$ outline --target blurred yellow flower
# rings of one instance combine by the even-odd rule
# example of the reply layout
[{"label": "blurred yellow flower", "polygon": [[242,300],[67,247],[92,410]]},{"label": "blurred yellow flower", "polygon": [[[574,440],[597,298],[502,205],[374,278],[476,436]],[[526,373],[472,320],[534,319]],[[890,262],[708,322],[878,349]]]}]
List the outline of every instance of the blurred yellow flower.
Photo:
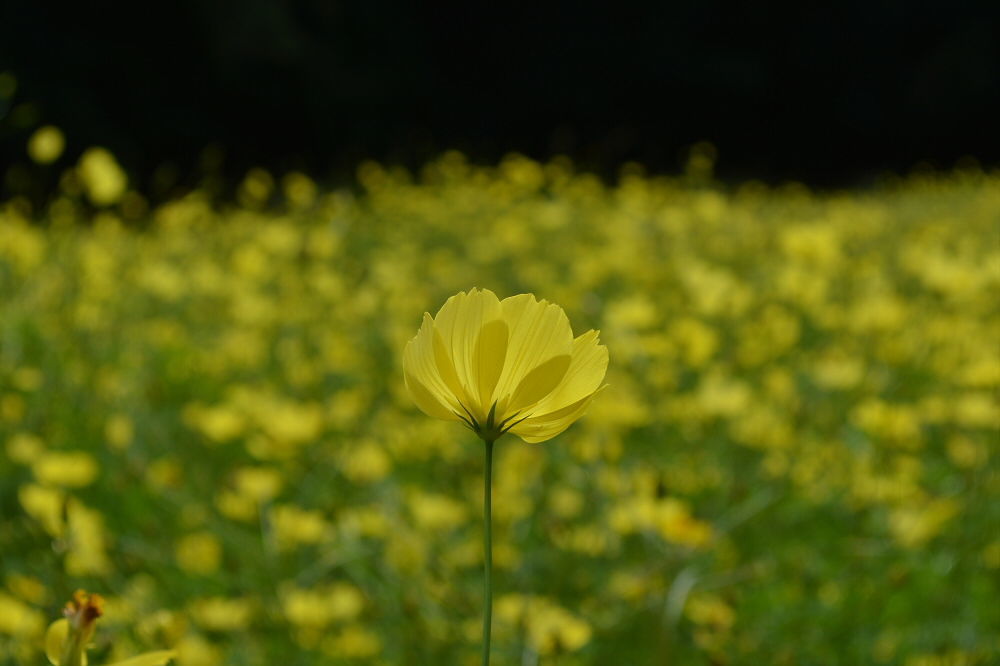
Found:
[{"label": "blurred yellow flower", "polygon": [[239,188],[238,195],[239,201],[246,207],[251,208],[264,204],[270,196],[274,186],[274,181],[272,176],[265,170],[258,168],[254,168],[249,171]]},{"label": "blurred yellow flower", "polygon": [[381,650],[381,641],[376,633],[358,624],[350,624],[345,627],[337,634],[330,636],[323,644],[324,650],[331,656],[338,658],[370,658],[378,654]]},{"label": "blurred yellow flower", "polygon": [[508,594],[498,600],[497,613],[501,620],[512,625],[523,624],[532,647],[541,655],[546,656],[576,651],[588,643],[592,636],[592,628],[586,621],[574,615],[548,598],[515,594]]},{"label": "blurred yellow flower", "polygon": [[97,510],[86,507],[78,499],[70,498],[66,505],[67,526],[69,550],[66,555],[65,566],[67,574],[71,576],[104,575],[111,570],[111,562],[106,551],[109,536],[104,526],[104,516]]},{"label": "blurred yellow flower", "polygon": [[38,164],[49,164],[57,160],[62,154],[65,147],[65,137],[59,128],[52,126],[43,126],[34,132],[28,141],[27,150],[29,157]]},{"label": "blurred yellow flower", "polygon": [[952,463],[960,468],[973,469],[979,468],[985,465],[989,458],[989,450],[985,444],[963,436],[953,436],[947,441],[946,448],[948,456]]},{"label": "blurred yellow flower", "polygon": [[243,598],[208,597],[195,600],[189,607],[189,615],[205,630],[225,632],[243,630],[248,628],[255,612],[255,606],[253,602]]},{"label": "blurred yellow flower", "polygon": [[549,507],[555,515],[564,518],[572,518],[580,513],[585,503],[585,498],[582,493],[572,488],[565,486],[560,486],[555,488],[550,492],[549,501]]},{"label": "blurred yellow flower", "polygon": [[315,440],[320,435],[323,425],[323,411],[318,403],[298,403],[287,401],[276,400],[274,401],[263,401],[259,406],[260,411],[257,415],[257,419],[261,428],[277,442],[292,444],[300,444]]},{"label": "blurred yellow flower", "polygon": [[65,521],[64,516],[66,505],[66,494],[60,490],[34,484],[21,485],[18,491],[18,499],[24,511],[40,523],[47,533],[54,538],[62,536],[65,529]]},{"label": "blurred yellow flower", "polygon": [[18,394],[10,393],[0,397],[0,420],[15,423],[19,422],[24,416],[26,406],[24,398]]},{"label": "blurred yellow flower", "polygon": [[47,596],[45,585],[38,579],[32,576],[15,573],[9,573],[5,579],[6,587],[17,596],[24,600],[37,605],[45,603]]},{"label": "blurred yellow flower", "polygon": [[196,404],[192,404],[185,407],[183,411],[183,418],[186,423],[201,432],[213,442],[217,443],[226,441],[240,435],[246,427],[246,418],[242,413],[225,405],[212,407]]},{"label": "blurred yellow flower", "polygon": [[243,467],[236,470],[234,478],[236,486],[240,494],[262,503],[269,501],[280,493],[284,482],[281,472],[271,467]]},{"label": "blurred yellow flower", "polygon": [[362,612],[365,602],[363,592],[349,583],[337,582],[326,586],[309,589],[294,587],[285,587],[281,592],[281,608],[288,621],[297,626],[322,628],[335,621],[353,620]]},{"label": "blurred yellow flower", "polygon": [[92,203],[98,206],[106,206],[118,202],[124,194],[127,186],[127,176],[110,152],[103,148],[95,147],[84,152],[80,159],[78,167],[81,179]]},{"label": "blurred yellow flower", "polygon": [[16,370],[12,376],[12,383],[17,389],[27,392],[37,391],[44,384],[44,375],[39,369],[31,367],[23,367]]},{"label": "blurred yellow flower", "polygon": [[53,451],[44,453],[40,458],[35,461],[32,467],[36,479],[42,484],[67,488],[75,488],[84,487],[91,484],[97,477],[99,470],[97,462],[90,454],[82,451]]},{"label": "blurred yellow flower", "polygon": [[688,507],[679,500],[667,498],[655,503],[654,524],[662,536],[669,541],[692,547],[700,547],[706,545],[712,537],[712,529],[710,525],[691,516]]},{"label": "blurred yellow flower", "polygon": [[367,439],[345,452],[341,466],[344,475],[351,481],[361,484],[375,482],[384,479],[391,470],[392,462],[387,452],[374,440]]},{"label": "blurred yellow flower", "polygon": [[119,451],[126,449],[132,443],[134,436],[134,425],[131,419],[127,416],[123,414],[114,414],[108,418],[105,424],[105,438],[111,447]]},{"label": "blurred yellow flower", "polygon": [[312,544],[321,542],[330,533],[330,526],[321,512],[313,510],[307,510],[291,504],[286,504],[274,507],[270,514],[271,522],[278,546],[282,549],[289,549],[301,544]]},{"label": "blurred yellow flower", "polygon": [[195,574],[211,574],[218,570],[222,557],[222,547],[217,538],[211,532],[198,532],[183,536],[179,539],[175,549],[175,557],[179,566],[186,571]]},{"label": "blurred yellow flower", "polygon": [[534,444],[554,437],[580,418],[602,386],[608,363],[607,348],[598,343],[598,332],[591,330],[574,339],[568,318],[560,307],[525,293],[500,301],[492,291],[475,289],[452,296],[433,318],[426,312],[420,332],[406,345],[403,358],[405,384],[418,407],[431,417],[462,422],[486,441],[492,441],[507,432],[511,432]]},{"label": "blurred yellow flower", "polygon": [[176,647],[178,663],[187,666],[214,666],[223,663],[222,650],[200,635],[192,634],[183,638],[178,642]]},{"label": "blurred yellow flower", "polygon": [[[96,621],[104,614],[104,599],[98,594],[88,595],[84,590],[78,590],[64,608],[63,613],[65,617],[52,623],[47,630],[45,638],[45,651],[50,663],[56,666],[87,666],[86,650],[90,643],[96,628]],[[148,653],[116,662],[107,666],[162,666],[175,657],[175,650],[162,650]]]},{"label": "blurred yellow flower", "polygon": [[11,461],[22,464],[31,464],[42,456],[45,450],[44,442],[38,436],[33,434],[20,432],[9,437],[5,447],[7,456]]},{"label": "blurred yellow flower", "polygon": [[0,636],[4,635],[17,637],[21,636],[34,638],[40,636],[44,626],[44,616],[38,611],[18,599],[0,591]]},{"label": "blurred yellow flower", "polygon": [[293,208],[304,208],[314,203],[317,195],[317,190],[315,182],[303,173],[299,172],[292,172],[285,175],[282,180],[282,186],[285,197]]},{"label": "blurred yellow flower", "polygon": [[408,494],[407,503],[418,527],[423,530],[432,531],[444,531],[456,528],[466,520],[466,507],[461,503],[444,495],[415,491]]},{"label": "blurred yellow flower", "polygon": [[939,534],[945,527],[960,511],[960,505],[954,498],[935,498],[922,503],[915,502],[893,510],[889,515],[889,530],[899,543],[905,547],[912,548],[919,547]]},{"label": "blurred yellow flower", "polygon": [[248,522],[256,520],[258,516],[257,505],[253,498],[246,495],[228,490],[223,490],[215,497],[215,504],[221,514],[233,520]]},{"label": "blurred yellow flower", "polygon": [[726,602],[716,595],[702,593],[692,595],[687,601],[685,608],[685,615],[694,623],[700,625],[709,625],[728,630],[735,622],[735,612]]}]

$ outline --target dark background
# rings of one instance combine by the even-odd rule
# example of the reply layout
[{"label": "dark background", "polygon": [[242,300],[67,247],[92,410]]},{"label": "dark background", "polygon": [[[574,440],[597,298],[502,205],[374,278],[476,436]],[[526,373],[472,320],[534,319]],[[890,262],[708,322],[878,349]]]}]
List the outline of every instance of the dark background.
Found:
[{"label": "dark background", "polygon": [[328,180],[349,179],[358,161],[367,158],[414,167],[449,148],[461,149],[475,161],[490,162],[513,150],[541,159],[566,153],[584,167],[612,177],[625,161],[638,161],[654,172],[678,172],[690,144],[707,139],[719,148],[718,174],[725,179],[801,180],[820,187],[864,184],[885,171],[905,171],[922,161],[947,169],[965,155],[989,165],[1000,163],[1000,24],[996,2],[838,1],[829,5],[703,2],[485,4],[466,1],[417,4],[395,0],[255,0],[45,3],[34,0],[4,0],[0,5],[0,70],[15,73],[19,83],[15,98],[0,106],[0,167],[25,161],[24,142],[38,124],[56,124],[68,135],[68,151],[56,167],[69,165],[89,144],[110,148],[143,186],[158,167],[167,163],[181,179],[204,168],[205,146],[223,147],[222,173],[236,179],[252,165],[274,170],[303,169]]}]

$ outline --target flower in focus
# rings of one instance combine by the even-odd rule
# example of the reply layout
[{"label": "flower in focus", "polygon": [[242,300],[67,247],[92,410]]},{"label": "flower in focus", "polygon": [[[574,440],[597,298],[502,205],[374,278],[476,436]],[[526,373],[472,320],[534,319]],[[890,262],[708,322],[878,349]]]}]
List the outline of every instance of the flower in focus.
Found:
[{"label": "flower in focus", "polygon": [[592,330],[574,338],[568,318],[561,308],[531,294],[520,294],[500,301],[492,291],[474,289],[451,296],[433,318],[426,312],[419,332],[406,346],[403,360],[405,384],[418,407],[431,417],[462,422],[488,442],[510,431],[530,443],[542,442],[556,436],[581,417],[602,386],[608,363],[607,347],[599,344],[597,331]]},{"label": "flower in focus", "polygon": [[[90,643],[96,627],[96,620],[103,615],[104,600],[99,594],[88,595],[84,590],[78,590],[64,608],[63,613],[65,617],[52,623],[47,630],[45,640],[45,650],[50,663],[56,666],[86,666],[87,662],[86,649]],[[176,654],[172,649],[145,653],[107,666],[161,666],[171,660]]]}]

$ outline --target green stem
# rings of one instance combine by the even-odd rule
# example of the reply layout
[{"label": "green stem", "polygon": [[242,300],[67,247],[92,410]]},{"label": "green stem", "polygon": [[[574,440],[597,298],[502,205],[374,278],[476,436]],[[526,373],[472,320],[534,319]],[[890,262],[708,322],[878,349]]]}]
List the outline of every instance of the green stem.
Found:
[{"label": "green stem", "polygon": [[491,623],[492,613],[492,586],[491,582],[492,564],[492,529],[491,525],[492,503],[491,493],[492,479],[492,462],[494,441],[487,440],[485,451],[486,458],[484,484],[484,591],[485,601],[483,621],[483,643],[482,662],[483,666],[489,666],[490,656]]}]

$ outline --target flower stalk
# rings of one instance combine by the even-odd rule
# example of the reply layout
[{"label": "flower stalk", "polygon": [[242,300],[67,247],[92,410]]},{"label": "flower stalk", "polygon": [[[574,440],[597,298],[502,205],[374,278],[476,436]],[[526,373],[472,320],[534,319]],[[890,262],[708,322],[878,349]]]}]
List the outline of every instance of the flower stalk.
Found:
[{"label": "flower stalk", "polygon": [[485,439],[484,499],[484,596],[482,665],[488,666],[490,659],[491,622],[492,618],[492,467],[494,439]]}]

